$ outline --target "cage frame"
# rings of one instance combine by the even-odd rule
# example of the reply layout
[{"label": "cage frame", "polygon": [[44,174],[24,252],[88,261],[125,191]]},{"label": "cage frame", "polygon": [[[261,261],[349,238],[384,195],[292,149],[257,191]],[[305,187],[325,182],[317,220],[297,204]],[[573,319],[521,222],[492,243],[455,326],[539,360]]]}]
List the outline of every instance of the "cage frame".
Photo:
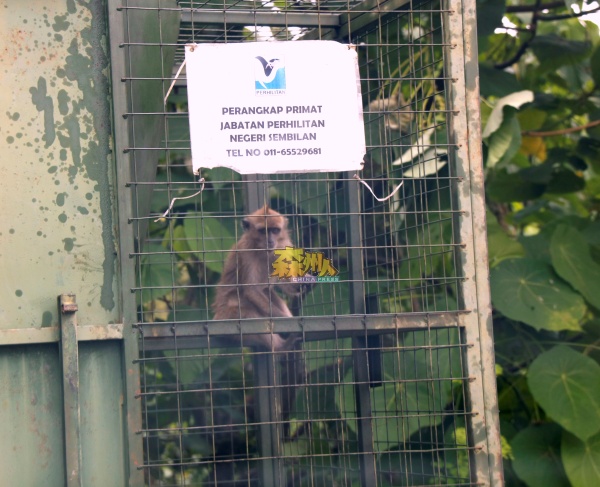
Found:
[{"label": "cage frame", "polygon": [[[446,71],[453,85],[449,91],[454,112],[451,127],[455,140],[466,141],[458,146],[455,154],[457,175],[468,182],[456,196],[456,209],[470,218],[456,218],[457,240],[461,245],[456,254],[464,278],[460,295],[465,312],[413,313],[406,315],[368,315],[364,309],[355,309],[350,316],[337,316],[333,323],[328,317],[306,319],[301,317],[254,320],[249,326],[278,333],[301,333],[305,336],[331,337],[342,331],[359,338],[367,328],[375,332],[434,328],[452,326],[455,317],[471,351],[463,354],[469,378],[467,386],[472,409],[477,417],[468,427],[473,483],[498,487],[503,485],[502,463],[492,331],[492,318],[487,263],[486,222],[482,159],[477,58],[477,39],[474,0],[446,0],[447,9],[460,15],[445,14],[448,35],[458,32],[463,34],[444,41],[451,45],[446,56]],[[136,220],[129,214],[134,204],[130,185],[133,163],[130,149],[132,134],[130,124],[120,107],[130,107],[130,92],[126,56],[122,40],[127,36],[127,26],[122,13],[124,1],[107,0],[114,114],[114,142],[117,161],[117,193],[119,224],[120,273],[123,292],[124,353],[126,366],[126,399],[129,448],[129,485],[144,485],[142,430],[142,408],[139,399],[140,370],[135,363],[140,352],[137,332],[134,327],[137,313],[135,296],[136,272],[133,256],[137,250],[132,227]],[[335,29],[340,37],[352,26],[369,23],[373,17],[407,4],[409,0],[391,0],[380,2],[368,0],[364,4],[372,5],[379,4],[379,9],[372,14],[333,14],[329,17],[306,13],[286,14],[302,16],[307,26],[332,28],[329,32],[319,38],[327,38]],[[206,322],[177,325],[176,338],[186,338],[186,347],[202,346],[212,336],[214,327],[219,326],[218,335],[238,334],[238,320],[216,323]],[[160,349],[174,338],[174,331],[157,327],[148,346]],[[203,22],[223,22],[223,13],[215,12],[203,18]],[[366,458],[364,464],[366,479],[374,475],[368,470],[373,461]],[[258,200],[249,195],[248,207],[256,207]],[[235,21],[243,22],[249,20],[241,13]],[[182,16],[196,14],[183,11]],[[257,23],[254,15],[251,23]],[[269,431],[263,433],[268,439]]]}]

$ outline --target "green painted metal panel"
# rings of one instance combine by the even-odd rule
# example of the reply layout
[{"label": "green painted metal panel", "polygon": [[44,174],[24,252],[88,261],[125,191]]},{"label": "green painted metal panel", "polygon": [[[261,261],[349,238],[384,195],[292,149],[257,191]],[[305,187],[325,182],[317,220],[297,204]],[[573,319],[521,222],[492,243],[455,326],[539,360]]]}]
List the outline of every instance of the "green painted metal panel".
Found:
[{"label": "green painted metal panel", "polygon": [[109,60],[105,1],[97,0],[86,2],[63,2],[0,0],[0,83],[0,139],[0,193],[2,197],[0,217],[4,223],[0,229],[0,274],[3,278],[0,296],[0,329],[58,326],[56,295],[67,292],[76,293],[80,304],[79,324],[90,325],[118,322],[120,318],[115,231],[113,178],[114,166],[112,150]]},{"label": "green painted metal panel", "polygon": [[[103,337],[100,326],[123,322],[118,261],[115,173],[111,103],[107,4],[102,0],[57,2],[0,0],[0,81],[4,84],[0,94],[0,192],[3,198],[0,215],[5,223],[0,230],[0,274],[3,278],[0,309],[0,485],[66,486],[63,378],[58,344],[20,345],[16,343],[52,342],[61,339],[56,295],[75,292],[79,306],[77,321],[89,340]],[[120,486],[129,485],[125,382],[132,375],[125,372],[122,341],[79,342],[79,389],[81,452],[81,486]]]},{"label": "green painted metal panel", "polygon": [[65,486],[62,397],[62,370],[59,360],[58,346],[53,344],[10,347],[0,347],[0,472],[2,485],[60,487]]},{"label": "green painted metal panel", "polygon": [[122,344],[117,341],[79,343],[80,376],[81,438],[82,448],[82,485],[88,487],[101,487],[127,485],[125,467],[126,455],[125,436],[123,432],[124,418],[124,389],[122,367]]}]

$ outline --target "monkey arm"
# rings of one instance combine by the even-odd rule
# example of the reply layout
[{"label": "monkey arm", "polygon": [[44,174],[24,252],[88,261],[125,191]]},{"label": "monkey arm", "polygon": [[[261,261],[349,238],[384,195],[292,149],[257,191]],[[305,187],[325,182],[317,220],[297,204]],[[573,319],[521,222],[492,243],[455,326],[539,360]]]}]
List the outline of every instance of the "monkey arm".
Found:
[{"label": "monkey arm", "polygon": [[[284,301],[276,294],[270,286],[249,286],[244,289],[242,302],[250,304],[258,311],[254,317],[291,317],[292,315]],[[241,311],[244,315],[244,310]]]}]

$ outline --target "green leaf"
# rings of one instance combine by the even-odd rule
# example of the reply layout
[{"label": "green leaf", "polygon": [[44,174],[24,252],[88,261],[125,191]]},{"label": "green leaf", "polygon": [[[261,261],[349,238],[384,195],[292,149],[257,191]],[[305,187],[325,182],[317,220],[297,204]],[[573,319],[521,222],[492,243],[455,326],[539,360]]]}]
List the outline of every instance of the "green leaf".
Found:
[{"label": "green leaf", "polygon": [[546,193],[557,194],[563,194],[576,192],[585,188],[585,180],[570,169],[562,168],[553,172],[551,181],[549,183],[546,189]]},{"label": "green leaf", "polygon": [[541,128],[544,122],[548,116],[548,112],[532,107],[519,112],[518,117],[521,129],[525,131],[537,130]]},{"label": "green leaf", "polygon": [[581,439],[586,440],[600,431],[600,365],[592,359],[565,346],[558,346],[540,355],[530,366],[528,374],[528,382],[531,392],[536,400],[548,415],[563,427]]},{"label": "green leaf", "polygon": [[506,9],[506,4],[504,0],[477,0],[477,30],[478,36],[483,37],[488,36],[494,33],[495,29],[502,26],[502,18]]},{"label": "green leaf", "polygon": [[519,202],[531,200],[539,198],[544,192],[546,186],[525,180],[520,173],[510,173],[503,169],[489,171],[486,181],[487,189],[489,197],[498,202]]},{"label": "green leaf", "polygon": [[593,260],[590,253],[590,248],[583,235],[573,226],[562,224],[557,227],[552,236],[550,250],[553,265],[557,273],[583,295],[586,300],[596,308],[600,310],[600,293],[598,289],[600,282],[600,265]]},{"label": "green leaf", "polygon": [[591,71],[592,77],[596,86],[600,86],[600,45],[594,51],[590,59]]},{"label": "green leaf", "polygon": [[[460,373],[460,360],[447,345],[455,345],[458,337],[454,334],[440,333],[433,335],[420,332],[406,334],[402,343],[407,349],[400,347],[398,351],[382,352],[381,357],[384,384],[371,390],[374,437],[386,439],[376,443],[379,450],[389,450],[398,445],[404,445],[409,437],[421,429],[439,425],[442,421],[444,409],[451,399],[452,383],[446,379]],[[349,385],[353,382],[353,371],[349,370],[344,379],[343,394],[335,395],[339,410],[344,412],[344,417],[351,419],[348,423],[353,432],[356,428],[356,408],[355,397]],[[435,355],[436,367],[431,367],[432,355]],[[433,347],[434,353],[428,347]],[[411,366],[405,367],[408,362]]]},{"label": "green leaf", "polygon": [[560,457],[561,428],[556,424],[550,423],[542,425],[530,426],[519,432],[510,443],[514,458],[512,465],[515,472],[529,487],[568,487],[569,485]]},{"label": "green leaf", "polygon": [[[522,86],[514,74],[506,72],[485,64],[480,64],[479,67],[481,94],[483,97],[487,98],[491,96],[498,97],[503,97],[515,92],[522,91]],[[479,8],[477,13],[480,13]]]},{"label": "green leaf", "polygon": [[581,330],[579,322],[583,317],[586,309],[583,299],[553,273],[550,267],[540,261],[521,258],[505,260],[492,270],[490,274],[492,295],[492,300],[495,307],[506,316],[511,319],[523,322],[539,330],[543,329],[556,331],[563,330]]},{"label": "green leaf", "polygon": [[585,58],[589,52],[592,44],[588,42],[575,41],[569,40],[554,34],[549,35],[537,35],[531,44],[532,50],[540,62],[540,68],[542,72],[553,71],[562,66],[568,64],[576,64]]},{"label": "green leaf", "polygon": [[[525,90],[513,93],[512,93],[498,100],[497,101],[489,117],[482,135],[483,139],[488,137],[501,127],[505,119],[505,116],[509,114],[514,114],[515,109],[520,108],[523,104],[533,102],[534,98],[533,92],[529,90]],[[510,109],[512,106],[513,110]]]},{"label": "green leaf", "polygon": [[578,142],[577,147],[577,152],[579,156],[583,157],[586,163],[592,167],[597,171],[600,171],[600,140],[595,139],[587,137],[581,137]]},{"label": "green leaf", "polygon": [[563,436],[562,446],[561,450],[563,463],[568,477],[573,487],[597,487],[600,483],[600,434],[594,436],[583,442],[571,434],[565,433]]},{"label": "green leaf", "polygon": [[488,211],[487,214],[488,252],[490,267],[493,267],[502,261],[509,258],[520,257],[524,255],[524,250],[522,245],[516,240],[508,236],[502,228],[492,213]]},{"label": "green leaf", "polygon": [[232,228],[235,224],[232,218],[202,217],[193,213],[188,213],[183,225],[190,249],[199,253],[199,257],[209,269],[221,273],[227,253],[235,243],[234,228]]},{"label": "green leaf", "polygon": [[506,116],[500,127],[488,138],[486,143],[488,148],[486,164],[486,168],[491,168],[504,161],[509,161],[518,151],[521,146],[522,140],[520,126],[516,117],[512,113],[510,116]]},{"label": "green leaf", "polygon": [[141,270],[142,287],[149,288],[143,292],[143,304],[155,299],[171,293],[171,289],[178,274],[176,268],[176,257],[172,254],[166,252],[163,245],[152,243],[148,243],[144,250],[147,254],[142,257]]}]

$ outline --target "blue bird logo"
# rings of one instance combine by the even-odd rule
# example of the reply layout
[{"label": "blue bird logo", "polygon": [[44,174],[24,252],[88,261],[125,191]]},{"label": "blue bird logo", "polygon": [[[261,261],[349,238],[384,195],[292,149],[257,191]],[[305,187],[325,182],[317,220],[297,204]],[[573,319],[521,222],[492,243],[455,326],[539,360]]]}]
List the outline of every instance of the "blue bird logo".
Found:
[{"label": "blue bird logo", "polygon": [[258,56],[254,59],[256,59],[261,63],[264,76],[262,79],[256,79],[256,81],[262,85],[266,89],[268,89],[266,85],[272,82],[276,78],[278,70],[284,66],[280,59],[274,58],[268,61],[264,57]]}]

